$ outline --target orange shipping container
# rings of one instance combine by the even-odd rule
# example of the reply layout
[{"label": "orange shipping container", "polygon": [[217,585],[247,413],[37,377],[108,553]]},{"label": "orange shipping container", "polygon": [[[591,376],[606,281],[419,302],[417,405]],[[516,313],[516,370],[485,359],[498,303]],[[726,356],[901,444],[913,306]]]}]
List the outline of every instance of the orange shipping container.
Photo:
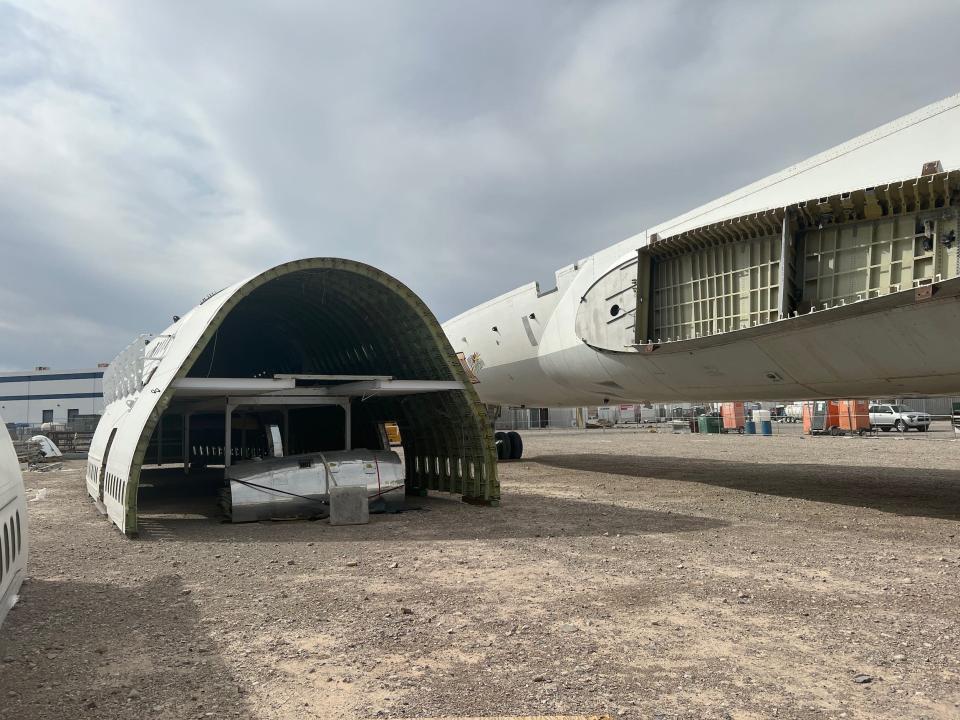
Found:
[{"label": "orange shipping container", "polygon": [[839,400],[839,426],[843,431],[861,433],[870,429],[869,410],[869,405],[867,400]]},{"label": "orange shipping container", "polygon": [[804,402],[802,405],[802,425],[804,434],[810,434],[811,428],[811,418],[813,403],[811,402]]},{"label": "orange shipping container", "polygon": [[840,428],[840,421],[839,402],[835,400],[805,401],[803,407],[803,429],[805,434],[822,433],[828,432],[833,428]]},{"label": "orange shipping container", "polygon": [[721,408],[721,412],[724,430],[742,432],[745,426],[744,402],[723,402]]}]

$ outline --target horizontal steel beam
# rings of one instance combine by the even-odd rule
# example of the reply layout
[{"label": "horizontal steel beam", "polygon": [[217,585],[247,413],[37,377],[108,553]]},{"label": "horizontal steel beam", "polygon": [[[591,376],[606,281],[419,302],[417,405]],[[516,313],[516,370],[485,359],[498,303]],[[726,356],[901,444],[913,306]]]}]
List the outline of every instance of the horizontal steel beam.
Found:
[{"label": "horizontal steel beam", "polygon": [[326,381],[343,382],[367,380],[391,380],[393,376],[385,375],[344,375],[322,374],[298,374],[278,373],[273,376],[278,379],[287,379],[317,381]]},{"label": "horizontal steel beam", "polygon": [[371,380],[342,384],[330,389],[340,395],[355,396],[380,395],[403,395],[447,391],[461,391],[465,389],[464,384],[458,381],[420,380]]},{"label": "horizontal steel beam", "polygon": [[229,404],[239,406],[251,405],[264,406],[285,406],[294,405],[309,406],[332,405],[346,406],[351,398],[343,396],[323,396],[309,395],[307,396],[228,396],[225,401]]},{"label": "horizontal steel beam", "polygon": [[176,391],[176,395],[181,397],[190,396],[210,396],[225,395],[233,393],[263,393],[295,388],[295,380],[291,379],[257,378],[183,378],[173,382],[172,386]]}]

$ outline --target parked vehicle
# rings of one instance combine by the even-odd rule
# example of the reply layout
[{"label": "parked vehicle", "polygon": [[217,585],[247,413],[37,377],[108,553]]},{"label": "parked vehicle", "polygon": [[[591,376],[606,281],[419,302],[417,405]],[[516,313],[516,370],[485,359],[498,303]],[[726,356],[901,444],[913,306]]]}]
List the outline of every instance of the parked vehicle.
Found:
[{"label": "parked vehicle", "polygon": [[871,427],[887,432],[892,429],[898,432],[904,432],[909,429],[915,429],[922,432],[927,430],[931,422],[930,414],[916,411],[904,405],[890,404],[877,404],[869,406],[869,416]]},{"label": "parked vehicle", "polygon": [[803,403],[792,403],[784,407],[785,415],[784,422],[793,423],[797,423],[802,422],[803,412]]}]

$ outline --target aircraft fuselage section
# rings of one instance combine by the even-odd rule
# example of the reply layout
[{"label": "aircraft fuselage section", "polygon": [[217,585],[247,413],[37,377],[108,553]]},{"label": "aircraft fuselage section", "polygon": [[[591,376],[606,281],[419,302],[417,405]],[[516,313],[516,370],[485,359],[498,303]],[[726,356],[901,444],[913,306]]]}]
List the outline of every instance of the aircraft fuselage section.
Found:
[{"label": "aircraft fuselage section", "polygon": [[557,272],[557,289],[544,295],[534,283],[494,299],[445,323],[444,328],[455,350],[462,352],[478,377],[480,398],[489,403],[540,406],[587,405],[615,402],[893,396],[960,392],[960,343],[957,339],[960,267],[960,96],[953,96],[599,252]]}]

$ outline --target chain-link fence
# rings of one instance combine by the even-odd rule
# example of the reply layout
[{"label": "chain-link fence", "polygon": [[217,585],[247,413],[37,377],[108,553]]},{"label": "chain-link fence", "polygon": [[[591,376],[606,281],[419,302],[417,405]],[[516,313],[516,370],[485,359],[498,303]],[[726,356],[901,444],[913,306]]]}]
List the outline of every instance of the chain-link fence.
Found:
[{"label": "chain-link fence", "polygon": [[36,424],[14,423],[7,424],[7,429],[14,443],[25,443],[35,436],[44,436],[52,440],[63,453],[87,454],[88,450],[100,416],[96,415],[80,415],[71,418],[66,422],[49,422]]},{"label": "chain-link fence", "polygon": [[841,436],[905,438],[931,440],[960,440],[960,397],[934,397],[930,398],[879,398],[864,400],[786,401],[781,402],[629,404],[572,408],[503,408],[495,421],[495,429],[531,432],[593,432],[616,431],[791,436]]}]

